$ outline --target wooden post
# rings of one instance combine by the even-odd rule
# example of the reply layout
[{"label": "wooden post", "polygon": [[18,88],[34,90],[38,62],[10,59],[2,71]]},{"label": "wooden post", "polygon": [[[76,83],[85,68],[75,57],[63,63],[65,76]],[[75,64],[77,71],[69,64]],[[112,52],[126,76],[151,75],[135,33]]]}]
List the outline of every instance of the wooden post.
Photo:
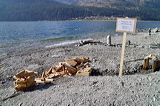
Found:
[{"label": "wooden post", "polygon": [[149,58],[146,58],[144,59],[143,68],[141,69],[146,70],[147,70],[149,66]]},{"label": "wooden post", "polygon": [[119,76],[123,75],[122,74],[123,66],[124,58],[124,54],[126,42],[126,37],[127,33],[135,33],[136,29],[136,25],[137,19],[135,18],[131,18],[125,17],[127,18],[117,18],[116,27],[116,32],[124,32],[123,35],[123,39],[122,50],[121,54],[120,67]]},{"label": "wooden post", "polygon": [[158,71],[158,70],[160,67],[160,60],[154,60],[152,66],[152,72]]},{"label": "wooden post", "polygon": [[119,76],[123,75],[122,74],[123,67],[124,57],[125,48],[126,42],[126,37],[127,33],[125,32],[124,31],[123,38],[123,42],[122,47],[121,58],[120,67]]}]

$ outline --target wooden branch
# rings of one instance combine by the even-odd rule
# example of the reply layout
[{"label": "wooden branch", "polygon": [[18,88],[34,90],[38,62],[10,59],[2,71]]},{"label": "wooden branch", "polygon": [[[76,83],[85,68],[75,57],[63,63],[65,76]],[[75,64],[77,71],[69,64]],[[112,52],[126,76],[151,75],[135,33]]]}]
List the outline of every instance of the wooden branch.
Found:
[{"label": "wooden branch", "polygon": [[142,59],[138,59],[126,61],[127,62],[132,62],[137,61],[144,60],[144,58]]}]

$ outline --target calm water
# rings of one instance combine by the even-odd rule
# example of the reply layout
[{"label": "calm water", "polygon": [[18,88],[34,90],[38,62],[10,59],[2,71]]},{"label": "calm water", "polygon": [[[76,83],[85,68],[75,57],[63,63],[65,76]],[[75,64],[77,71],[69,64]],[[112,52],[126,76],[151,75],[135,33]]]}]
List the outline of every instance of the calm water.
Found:
[{"label": "calm water", "polygon": [[[85,39],[100,36],[115,35],[115,31],[116,23],[115,21],[37,21],[33,22],[0,22],[0,54],[14,50],[27,49],[38,47],[43,47],[64,41],[69,41],[77,39]],[[137,24],[137,28],[160,28],[160,22],[138,22]]]}]

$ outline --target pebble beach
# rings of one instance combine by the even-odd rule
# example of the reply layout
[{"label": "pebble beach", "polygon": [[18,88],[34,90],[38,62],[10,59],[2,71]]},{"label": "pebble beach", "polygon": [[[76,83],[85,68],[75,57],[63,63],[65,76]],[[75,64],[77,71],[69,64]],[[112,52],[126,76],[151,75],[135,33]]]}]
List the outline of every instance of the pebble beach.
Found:
[{"label": "pebble beach", "polygon": [[[126,46],[124,59],[123,74],[122,76],[118,76],[119,70],[121,51],[121,47],[123,36],[121,35],[111,36],[111,46],[107,45],[107,37],[96,39],[92,39],[102,43],[80,45],[77,43],[59,46],[53,47],[49,47],[41,49],[34,49],[25,51],[17,52],[12,52],[8,53],[5,57],[0,59],[0,82],[1,80],[0,87],[0,106],[65,106],[126,106],[136,106],[134,105],[143,106],[160,106],[160,71],[152,72],[151,73],[151,69],[147,70],[142,70],[143,60],[138,61],[128,62],[129,61],[138,59],[142,59],[149,55],[157,56],[158,59],[160,59],[160,32],[153,32],[149,36],[147,31],[141,31],[134,34],[127,34],[127,42],[130,41],[130,44]],[[21,91],[17,93],[14,92],[13,76],[17,73],[22,70],[29,70],[34,71],[39,73],[36,77],[40,77],[43,71],[47,71],[50,67],[55,66],[58,62],[62,62],[68,59],[74,58],[76,57],[82,57],[89,58],[90,62],[90,66],[94,68],[94,72],[92,76],[69,76],[65,77],[55,78],[52,84],[42,84],[28,90]]]}]

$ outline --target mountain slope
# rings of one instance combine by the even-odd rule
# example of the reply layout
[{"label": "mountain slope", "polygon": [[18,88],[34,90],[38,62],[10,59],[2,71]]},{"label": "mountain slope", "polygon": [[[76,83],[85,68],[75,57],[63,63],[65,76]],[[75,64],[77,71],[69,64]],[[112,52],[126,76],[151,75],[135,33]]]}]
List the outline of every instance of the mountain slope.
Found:
[{"label": "mountain slope", "polygon": [[90,11],[86,12],[85,8],[78,7],[76,6],[72,6],[64,4],[59,3],[54,1],[55,0],[7,0],[3,1],[0,1],[0,10],[1,8],[0,15],[1,16],[0,19],[2,21],[8,21],[6,20],[14,21],[18,20],[22,21],[29,20],[33,21],[36,20],[64,20],[68,19],[82,16],[90,14]]},{"label": "mountain slope", "polygon": [[[75,18],[82,18],[93,16],[103,16],[112,17],[110,16],[119,17],[127,17],[125,16],[132,17],[136,17],[141,20],[160,20],[160,8],[159,10],[160,1],[150,2],[152,1],[145,1],[145,3],[140,5],[133,3],[128,4],[128,2],[123,2],[127,0],[119,0],[119,2],[113,3],[109,6],[101,7],[81,6],[64,4],[57,2],[54,0],[1,0],[0,3],[0,21],[30,21],[49,20],[67,20]],[[65,0],[71,3],[73,1],[77,1],[75,0]],[[115,1],[117,0],[113,0],[111,1]]]},{"label": "mountain slope", "polygon": [[83,6],[87,6],[102,7],[106,7],[110,8],[114,9],[113,8],[120,11],[123,11],[120,16],[123,16],[136,17],[142,20],[160,20],[160,0],[55,0],[58,2],[70,4]]}]

